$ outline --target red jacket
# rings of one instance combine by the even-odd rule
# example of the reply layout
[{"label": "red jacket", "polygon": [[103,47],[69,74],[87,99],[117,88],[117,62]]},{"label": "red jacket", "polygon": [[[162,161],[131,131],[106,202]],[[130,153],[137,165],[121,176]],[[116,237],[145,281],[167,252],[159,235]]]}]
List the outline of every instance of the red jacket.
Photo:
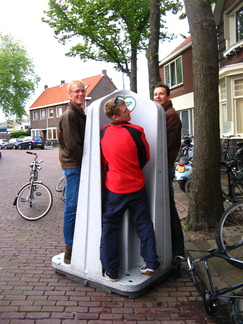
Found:
[{"label": "red jacket", "polygon": [[102,162],[106,175],[105,186],[111,191],[118,194],[130,193],[135,192],[143,188],[145,184],[145,180],[142,169],[149,160],[150,158],[149,145],[147,141],[142,127],[128,123],[122,122],[108,124],[101,128],[101,140]]}]

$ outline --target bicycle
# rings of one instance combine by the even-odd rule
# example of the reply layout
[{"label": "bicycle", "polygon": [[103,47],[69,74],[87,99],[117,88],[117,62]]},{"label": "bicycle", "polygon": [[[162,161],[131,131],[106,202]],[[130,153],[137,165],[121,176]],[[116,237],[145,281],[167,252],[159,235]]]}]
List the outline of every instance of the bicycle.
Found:
[{"label": "bicycle", "polygon": [[[242,172],[243,170],[243,142],[238,142],[236,143],[239,148],[238,149],[234,156],[230,151],[229,146],[230,138],[235,137],[237,137],[237,135],[233,135],[225,136],[223,134],[223,140],[226,144],[221,153],[221,161],[223,161],[224,162],[233,160],[236,161],[236,166],[237,170]],[[239,134],[238,137],[240,137]],[[224,170],[225,169],[221,170],[224,171]]]},{"label": "bicycle", "polygon": [[[206,313],[211,316],[218,310],[219,301],[223,302],[229,305],[231,316],[231,320],[235,323],[243,323],[243,288],[239,291],[234,291],[243,287],[243,283],[238,284],[230,287],[226,287],[219,289],[214,286],[212,277],[209,265],[208,260],[213,257],[217,257],[223,259],[227,261],[231,261],[225,251],[236,249],[243,246],[243,242],[240,244],[236,245],[226,249],[227,250],[211,249],[206,252],[210,253],[206,255],[193,260],[189,257],[186,258],[181,256],[177,256],[174,261],[175,261],[175,269],[178,270],[178,264],[180,265],[180,269],[186,271],[189,275],[192,281],[197,288],[200,288],[201,286],[199,282],[200,277],[196,270],[196,264],[200,262],[204,263],[209,285],[209,290],[205,289],[201,293],[203,298],[204,306]],[[238,264],[243,267],[243,261],[238,260],[234,259],[234,265]],[[188,266],[188,270],[181,266],[181,262],[187,262]],[[216,240],[217,242],[217,235]]]},{"label": "bicycle", "polygon": [[226,166],[227,179],[227,183],[226,190],[222,190],[223,197],[225,198],[227,202],[235,202],[239,200],[243,199],[243,173],[237,169],[237,163],[234,159],[229,161],[221,161],[221,163],[225,168]]},{"label": "bicycle", "polygon": [[[242,269],[243,269],[243,263],[241,264],[235,261],[235,259],[242,260],[243,262],[243,201],[238,201],[230,206],[227,210],[223,213],[218,225],[217,234],[218,239],[217,242],[219,249],[224,252],[225,255],[230,258],[228,261],[233,265]],[[234,247],[238,247],[237,249]]]},{"label": "bicycle", "polygon": [[[221,173],[226,173],[227,175],[227,184],[225,189],[223,190],[222,188],[222,194],[227,203],[233,203],[243,199],[243,172],[238,170],[237,167],[237,163],[234,159],[229,161],[223,161],[219,162],[225,167],[225,170]],[[191,183],[192,179],[190,177],[185,183],[185,192],[188,198],[190,198],[191,194]]]},{"label": "bicycle", "polygon": [[193,158],[194,152],[194,144],[193,140],[194,136],[188,135],[190,136],[186,135],[183,138],[180,149],[178,153],[176,161],[179,161],[181,157],[184,157]]},{"label": "bicycle", "polygon": [[34,161],[30,165],[31,169],[29,182],[20,188],[15,198],[13,205],[15,205],[20,216],[29,221],[34,221],[43,218],[50,210],[52,206],[53,201],[53,197],[51,192],[49,188],[44,184],[38,180],[38,174],[41,169],[40,163],[44,160],[37,161],[38,154],[27,151],[26,153],[35,155]]},{"label": "bicycle", "polygon": [[66,181],[66,177],[64,176],[62,177],[61,177],[57,183],[55,188],[57,192],[62,192],[62,195],[60,199],[65,202],[65,193]]},{"label": "bicycle", "polygon": [[227,143],[226,144],[226,145],[223,149],[221,153],[221,161],[228,161],[233,159],[233,156],[231,152],[230,153],[229,145],[230,139],[231,137],[235,137],[235,135],[224,136],[223,134],[222,139],[223,137],[223,142]]}]

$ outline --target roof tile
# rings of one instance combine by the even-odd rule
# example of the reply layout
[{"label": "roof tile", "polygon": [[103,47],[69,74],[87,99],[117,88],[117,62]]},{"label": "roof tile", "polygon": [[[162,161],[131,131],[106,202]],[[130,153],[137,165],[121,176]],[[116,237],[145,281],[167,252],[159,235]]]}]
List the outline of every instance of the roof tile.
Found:
[{"label": "roof tile", "polygon": [[[68,83],[66,83],[61,85],[49,88],[48,88],[41,93],[41,94],[34,102],[30,107],[31,108],[35,108],[39,107],[48,106],[69,101],[69,98],[67,88]],[[89,96],[92,91],[97,85],[100,81],[104,75],[100,74],[98,75],[82,79],[87,87],[87,94],[85,95]]]}]

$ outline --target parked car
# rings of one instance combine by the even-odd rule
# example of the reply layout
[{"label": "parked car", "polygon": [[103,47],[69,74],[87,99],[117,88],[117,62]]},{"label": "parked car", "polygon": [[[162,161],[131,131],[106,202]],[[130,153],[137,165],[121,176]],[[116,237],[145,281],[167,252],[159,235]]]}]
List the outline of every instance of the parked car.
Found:
[{"label": "parked car", "polygon": [[19,144],[24,140],[20,138],[13,138],[11,139],[10,139],[8,143],[6,143],[4,148],[7,149],[17,149],[19,148]]},{"label": "parked car", "polygon": [[0,149],[4,149],[6,144],[8,143],[8,140],[6,139],[0,139]]},{"label": "parked car", "polygon": [[37,148],[44,149],[45,144],[42,138],[43,137],[37,136],[28,136],[23,139],[23,140],[24,141],[19,144],[19,149],[32,149]]}]

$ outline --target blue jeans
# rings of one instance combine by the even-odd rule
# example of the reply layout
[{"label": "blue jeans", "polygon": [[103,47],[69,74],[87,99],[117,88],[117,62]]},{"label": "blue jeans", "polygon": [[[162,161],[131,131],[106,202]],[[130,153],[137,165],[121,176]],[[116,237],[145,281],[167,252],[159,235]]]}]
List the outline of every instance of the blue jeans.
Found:
[{"label": "blue jeans", "polygon": [[78,195],[80,179],[81,168],[74,168],[70,169],[63,169],[63,172],[66,177],[65,199],[65,203],[63,219],[63,226],[64,240],[66,245],[70,247],[72,247],[73,243],[74,229],[75,228],[76,212],[78,199]]},{"label": "blue jeans", "polygon": [[175,169],[171,167],[168,168],[169,182],[169,189],[170,207],[171,225],[172,245],[172,251],[173,257],[177,255],[184,255],[184,238],[182,229],[178,213],[175,205],[174,196],[173,181],[175,174]]},{"label": "blue jeans", "polygon": [[155,238],[153,224],[150,217],[147,200],[146,190],[145,187],[137,192],[126,194],[116,194],[108,190],[106,193],[102,218],[102,232],[100,250],[100,257],[103,269],[105,271],[118,276],[119,261],[118,256],[118,242],[119,234],[118,236],[120,222],[126,209],[130,208],[131,218],[141,242],[140,253],[149,268],[156,269],[159,265],[157,259]]}]

